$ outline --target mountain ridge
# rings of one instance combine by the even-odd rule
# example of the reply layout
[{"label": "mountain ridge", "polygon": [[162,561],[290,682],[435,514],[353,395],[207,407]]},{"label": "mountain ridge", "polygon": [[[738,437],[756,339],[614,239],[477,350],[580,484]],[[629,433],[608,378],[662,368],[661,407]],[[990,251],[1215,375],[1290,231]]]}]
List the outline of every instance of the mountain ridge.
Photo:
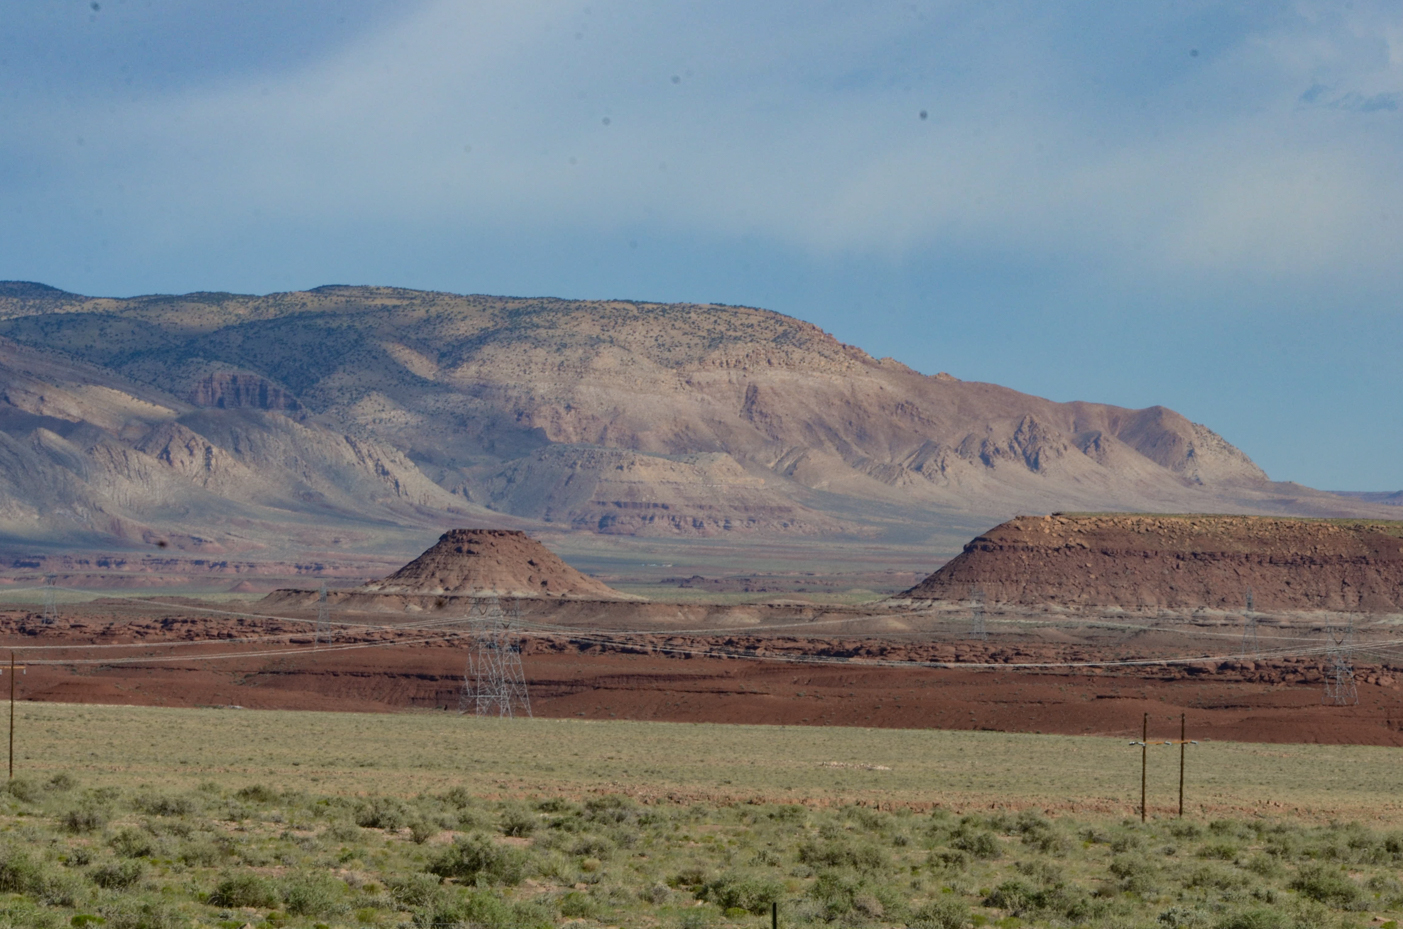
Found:
[{"label": "mountain ridge", "polygon": [[[596,535],[706,539],[736,535],[923,539],[964,524],[1029,512],[1104,509],[1372,516],[1388,505],[1270,481],[1249,457],[1212,430],[1160,405],[1138,410],[1091,402],[1058,403],[996,385],[920,373],[892,359],[878,359],[802,320],[754,307],[498,297],[341,285],[263,296],[214,293],[95,299],[0,281],[0,451],[12,457],[0,475],[35,474],[90,537],[112,536],[111,519],[147,527],[118,534],[200,536],[201,506],[211,515],[208,546],[271,543],[237,536],[238,520],[319,524],[445,528],[472,519],[499,528],[547,527]],[[0,523],[4,535],[63,537],[62,525],[32,515]],[[33,491],[0,482],[0,518]],[[155,499],[157,483],[182,503],[174,509]]]}]

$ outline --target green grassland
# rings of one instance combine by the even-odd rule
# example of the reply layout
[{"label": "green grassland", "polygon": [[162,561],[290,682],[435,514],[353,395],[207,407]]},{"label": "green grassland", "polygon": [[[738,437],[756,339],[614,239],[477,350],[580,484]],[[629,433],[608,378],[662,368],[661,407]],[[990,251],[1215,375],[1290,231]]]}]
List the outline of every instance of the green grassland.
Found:
[{"label": "green grassland", "polygon": [[1403,916],[1403,812],[1396,750],[1212,743],[1191,747],[1188,816],[1172,816],[1178,749],[1153,747],[1151,819],[1144,825],[1131,815],[1139,786],[1139,751],[1122,740],[985,733],[464,718],[448,713],[366,715],[23,704],[17,710],[17,778],[0,797],[0,926],[104,926],[116,929],[187,927],[477,926],[486,929],[543,929],[556,926],[703,929],[762,929],[776,903],[784,927],[948,929],[983,925],[1259,929],[1380,925]]}]

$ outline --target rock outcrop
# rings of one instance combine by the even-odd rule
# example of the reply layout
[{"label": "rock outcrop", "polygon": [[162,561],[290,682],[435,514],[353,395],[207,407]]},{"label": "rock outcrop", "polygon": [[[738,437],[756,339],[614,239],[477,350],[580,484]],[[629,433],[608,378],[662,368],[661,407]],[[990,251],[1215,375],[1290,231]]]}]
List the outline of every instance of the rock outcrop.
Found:
[{"label": "rock outcrop", "polygon": [[989,602],[1026,606],[1121,607],[1130,610],[1244,609],[1249,588],[1257,610],[1329,610],[1383,612],[1403,611],[1403,522],[1299,519],[1242,516],[1056,515],[1041,517],[1017,517],[973,539],[958,556],[900,597],[918,600],[966,600],[979,588]]}]

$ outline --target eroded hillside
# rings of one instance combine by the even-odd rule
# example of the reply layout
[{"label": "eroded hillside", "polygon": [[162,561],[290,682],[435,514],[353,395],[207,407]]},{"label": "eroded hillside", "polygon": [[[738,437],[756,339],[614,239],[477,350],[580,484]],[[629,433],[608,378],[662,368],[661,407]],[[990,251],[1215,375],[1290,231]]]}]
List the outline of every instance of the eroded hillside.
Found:
[{"label": "eroded hillside", "polygon": [[112,533],[115,519],[155,526],[236,505],[355,520],[438,519],[453,511],[604,534],[700,537],[740,533],[926,539],[940,526],[1055,509],[1276,512],[1328,515],[1374,514],[1382,505],[1270,482],[1248,457],[1214,432],[1160,406],[1138,411],[1091,403],[1056,403],[994,385],[926,375],[839,342],[808,323],[768,311],[739,307],[462,296],[370,287],[337,287],[265,296],[198,294],[117,299],[79,297],[35,285],[0,285],[0,336],[6,364],[5,450],[15,462],[4,494],[17,532],[26,518],[48,525],[24,501],[46,499],[94,534]]}]

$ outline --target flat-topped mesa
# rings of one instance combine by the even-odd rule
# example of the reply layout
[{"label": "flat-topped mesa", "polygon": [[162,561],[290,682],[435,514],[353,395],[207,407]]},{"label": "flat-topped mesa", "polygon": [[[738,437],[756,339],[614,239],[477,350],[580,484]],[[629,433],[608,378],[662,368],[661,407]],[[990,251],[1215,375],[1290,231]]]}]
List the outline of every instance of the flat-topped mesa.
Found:
[{"label": "flat-topped mesa", "polygon": [[1056,515],[1039,517],[1017,517],[968,542],[962,553],[899,598],[952,601],[967,600],[977,587],[988,601],[1024,606],[1120,607],[1126,609],[1243,610],[1249,588],[1257,610],[1327,610],[1394,612],[1403,609],[1403,522],[1372,520],[1324,520],[1245,516],[1187,515]]},{"label": "flat-topped mesa", "polygon": [[490,529],[453,529],[443,534],[435,545],[398,571],[382,580],[365,585],[363,591],[384,594],[478,596],[591,600],[626,600],[638,598],[617,591],[569,566],[539,542],[518,531]]}]

